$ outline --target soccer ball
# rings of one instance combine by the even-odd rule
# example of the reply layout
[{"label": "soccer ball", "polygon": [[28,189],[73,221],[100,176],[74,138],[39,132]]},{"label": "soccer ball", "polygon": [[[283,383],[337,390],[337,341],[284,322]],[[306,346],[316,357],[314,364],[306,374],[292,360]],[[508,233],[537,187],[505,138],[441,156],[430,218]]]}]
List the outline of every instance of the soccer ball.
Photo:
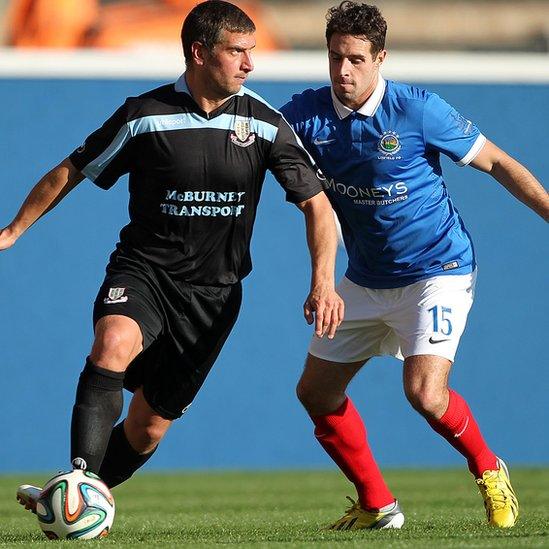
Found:
[{"label": "soccer ball", "polygon": [[111,492],[98,476],[88,471],[75,469],[69,472],[61,473],[55,476],[45,485],[37,502],[36,512],[38,519],[39,525],[49,539],[90,539],[107,536],[112,526],[115,512],[115,504]]}]

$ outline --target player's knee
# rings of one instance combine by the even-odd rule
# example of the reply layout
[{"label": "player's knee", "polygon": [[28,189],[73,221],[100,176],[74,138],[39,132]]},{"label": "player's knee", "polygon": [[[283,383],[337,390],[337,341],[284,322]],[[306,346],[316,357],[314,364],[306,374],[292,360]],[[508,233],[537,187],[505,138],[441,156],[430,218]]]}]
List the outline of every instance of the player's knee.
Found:
[{"label": "player's knee", "polygon": [[447,401],[446,391],[436,388],[422,386],[420,387],[410,387],[405,390],[406,396],[413,408],[421,414],[428,417],[439,417],[444,411]]},{"label": "player's knee", "polygon": [[113,327],[113,328],[104,329],[97,332],[91,354],[91,358],[94,363],[109,369],[116,369],[125,368],[134,357],[136,345],[136,339],[134,335],[122,329]]},{"label": "player's knee", "polygon": [[309,401],[310,397],[309,391],[301,379],[297,384],[296,389],[296,395],[301,404],[307,409],[307,405]]},{"label": "player's knee", "polygon": [[298,399],[306,410],[311,414],[311,411],[316,409],[323,399],[321,394],[316,389],[302,379],[298,383],[296,389],[296,394]]},{"label": "player's knee", "polygon": [[146,426],[143,432],[143,439],[147,447],[147,451],[151,450],[157,446],[160,442],[164,436],[167,430],[167,427],[163,425],[151,424]]},{"label": "player's knee", "polygon": [[152,451],[160,442],[169,428],[169,423],[144,422],[140,422],[127,418],[125,422],[128,440],[135,451],[142,453],[147,453]]},{"label": "player's knee", "polygon": [[336,394],[332,391],[323,390],[313,386],[301,379],[296,388],[296,393],[297,397],[305,409],[311,416],[324,415],[329,413],[336,409],[345,399],[345,393]]}]

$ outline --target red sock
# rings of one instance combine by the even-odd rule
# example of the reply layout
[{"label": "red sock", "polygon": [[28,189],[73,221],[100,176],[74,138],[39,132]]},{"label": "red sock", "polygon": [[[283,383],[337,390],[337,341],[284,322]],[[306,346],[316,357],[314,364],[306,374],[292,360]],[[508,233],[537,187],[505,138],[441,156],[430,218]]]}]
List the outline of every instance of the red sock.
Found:
[{"label": "red sock", "polygon": [[498,470],[497,457],[489,448],[483,438],[479,428],[465,400],[456,392],[449,390],[449,402],[447,410],[439,420],[433,419],[428,419],[429,423],[434,430],[441,435],[467,459],[469,469],[476,478],[482,477],[482,473],[487,470]]},{"label": "red sock", "polygon": [[367,442],[366,430],[361,418],[351,401],[348,397],[345,402],[334,412],[328,415],[312,417],[315,427],[315,435],[318,441],[347,477],[356,487],[361,506],[366,509],[378,509],[392,503],[395,499],[389,490],[375,461]]}]

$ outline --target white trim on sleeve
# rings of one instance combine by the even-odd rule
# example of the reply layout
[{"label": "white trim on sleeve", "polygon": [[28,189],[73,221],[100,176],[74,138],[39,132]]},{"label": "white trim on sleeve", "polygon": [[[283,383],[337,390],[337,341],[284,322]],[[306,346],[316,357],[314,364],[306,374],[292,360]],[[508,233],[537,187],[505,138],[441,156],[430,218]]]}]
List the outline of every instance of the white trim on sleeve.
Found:
[{"label": "white trim on sleeve", "polygon": [[460,160],[455,163],[460,167],[467,166],[477,156],[484,146],[487,140],[483,134],[480,134],[471,148],[465,156]]}]

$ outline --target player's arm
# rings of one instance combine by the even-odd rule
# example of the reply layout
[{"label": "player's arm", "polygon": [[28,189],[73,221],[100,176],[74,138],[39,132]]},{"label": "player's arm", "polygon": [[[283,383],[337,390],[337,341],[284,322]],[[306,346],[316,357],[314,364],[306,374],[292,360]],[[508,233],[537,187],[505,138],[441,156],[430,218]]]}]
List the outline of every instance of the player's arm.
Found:
[{"label": "player's arm", "polygon": [[85,178],[73,165],[69,159],[66,159],[45,175],[41,179],[30,192],[13,221],[6,227],[0,230],[0,250],[6,249],[12,246],[23,233],[40,218],[53,208],[73,189]]},{"label": "player's arm", "polygon": [[281,118],[278,125],[278,132],[271,151],[270,168],[278,181],[286,191],[287,200],[297,205],[305,215],[307,239],[312,265],[311,290],[304,304],[304,315],[307,322],[315,325],[315,333],[320,337],[326,334],[330,338],[334,337],[336,329],[342,322],[344,311],[343,301],[335,291],[334,276],[337,245],[337,235],[333,212],[329,201],[322,188],[323,176],[314,164],[313,160],[302,146],[292,128],[285,119]]},{"label": "player's arm", "polygon": [[490,141],[487,142],[470,164],[477,169],[491,175],[512,194],[519,200],[541,216],[544,220],[549,221],[549,194],[535,177],[521,164]]},{"label": "player's arm", "polygon": [[326,334],[330,339],[334,337],[337,327],[341,324],[344,314],[344,303],[335,290],[334,275],[337,246],[337,235],[332,208],[324,192],[320,192],[311,198],[296,205],[305,215],[307,239],[312,263],[311,290],[304,304],[304,316],[309,324],[315,323],[315,334],[320,337]]}]

